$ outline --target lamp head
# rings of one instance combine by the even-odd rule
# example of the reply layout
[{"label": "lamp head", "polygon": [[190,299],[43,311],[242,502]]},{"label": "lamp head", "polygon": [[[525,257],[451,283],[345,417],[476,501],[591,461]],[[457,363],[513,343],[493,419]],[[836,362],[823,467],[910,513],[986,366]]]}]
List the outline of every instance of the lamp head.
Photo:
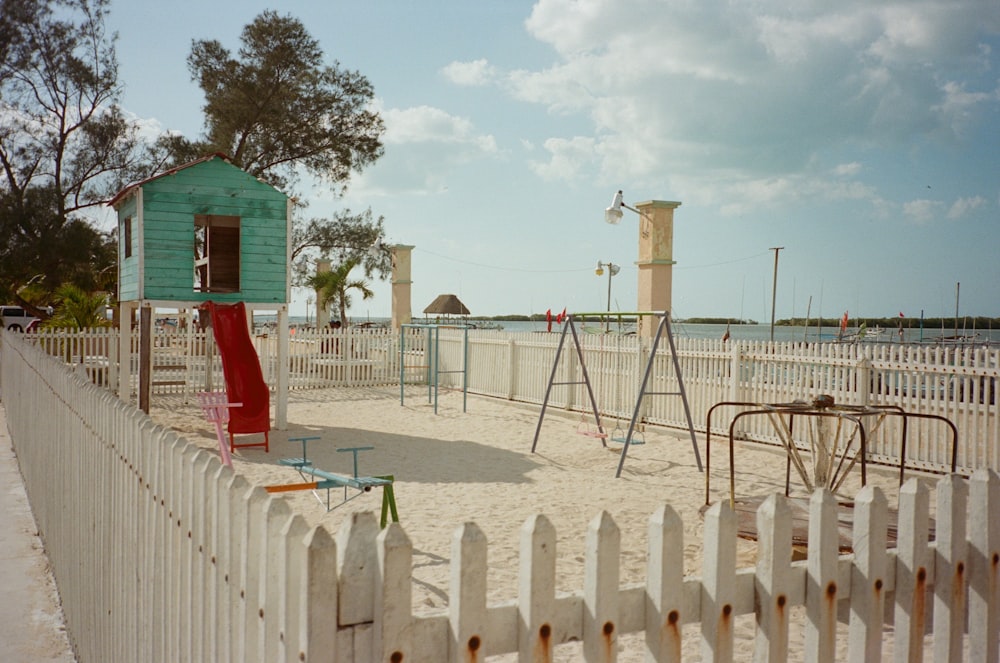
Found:
[{"label": "lamp head", "polygon": [[613,276],[617,275],[620,271],[620,265],[610,264],[608,266],[610,271],[610,275]]},{"label": "lamp head", "polygon": [[623,215],[621,208],[623,203],[622,191],[620,190],[616,192],[613,198],[611,206],[607,207],[605,213],[605,221],[610,224],[615,225],[619,224]]},{"label": "lamp head", "polygon": [[601,276],[604,272],[603,268],[604,266],[602,262],[598,261],[596,266],[595,273],[597,276]]}]

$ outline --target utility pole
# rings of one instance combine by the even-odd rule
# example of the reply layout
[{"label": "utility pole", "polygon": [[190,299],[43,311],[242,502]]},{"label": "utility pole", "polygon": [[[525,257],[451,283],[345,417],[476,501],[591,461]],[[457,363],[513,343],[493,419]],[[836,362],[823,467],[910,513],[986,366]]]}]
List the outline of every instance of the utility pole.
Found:
[{"label": "utility pole", "polygon": [[774,251],[774,269],[772,295],[771,323],[770,328],[770,342],[774,343],[775,306],[776,302],[776,284],[778,268],[778,263],[779,251],[784,249],[784,247],[773,247],[768,250]]}]

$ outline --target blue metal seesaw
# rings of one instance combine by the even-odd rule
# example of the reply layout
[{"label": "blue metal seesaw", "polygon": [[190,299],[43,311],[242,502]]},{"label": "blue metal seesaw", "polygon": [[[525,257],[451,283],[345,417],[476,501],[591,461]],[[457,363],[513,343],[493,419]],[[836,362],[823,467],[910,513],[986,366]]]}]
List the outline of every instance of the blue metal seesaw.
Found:
[{"label": "blue metal seesaw", "polygon": [[[353,476],[342,475],[315,468],[307,455],[307,442],[315,440],[320,440],[319,436],[289,438],[289,441],[301,441],[303,452],[301,458],[281,458],[279,464],[294,468],[305,481],[301,483],[266,486],[267,493],[287,492],[299,490],[313,490],[318,500],[323,501],[316,491],[323,489],[327,491],[325,505],[328,512],[370,491],[376,487],[382,487],[383,495],[381,510],[380,526],[385,528],[390,512],[393,522],[399,522],[393,489],[394,475],[374,476],[360,476],[358,472],[358,452],[372,450],[373,446],[338,448],[336,452],[351,452],[353,456]],[[331,489],[343,488],[343,499],[336,504],[331,503]],[[348,493],[353,489],[355,493]]]}]

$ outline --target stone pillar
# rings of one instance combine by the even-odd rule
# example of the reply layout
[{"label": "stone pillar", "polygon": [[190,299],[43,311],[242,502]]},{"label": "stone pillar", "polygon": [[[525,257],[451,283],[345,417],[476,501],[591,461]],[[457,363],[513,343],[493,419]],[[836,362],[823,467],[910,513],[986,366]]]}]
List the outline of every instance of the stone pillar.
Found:
[{"label": "stone pillar", "polygon": [[[316,326],[317,330],[323,329],[328,325],[329,317],[327,306],[321,304],[319,294],[317,291],[315,296],[316,302]],[[331,261],[324,259],[319,259],[316,263],[316,275],[329,272],[331,267]]]},{"label": "stone pillar", "polygon": [[[653,200],[636,204],[635,208],[640,212],[638,254],[638,311],[670,311],[672,301],[672,268],[675,263],[673,259],[673,211],[682,204],[678,202]],[[648,338],[654,335],[659,322],[658,318],[644,317],[639,322],[639,335]]]},{"label": "stone pillar", "polygon": [[404,324],[408,324],[412,321],[411,300],[411,253],[414,246],[397,244],[390,247],[392,262],[392,298],[391,325],[393,329],[398,329]]}]

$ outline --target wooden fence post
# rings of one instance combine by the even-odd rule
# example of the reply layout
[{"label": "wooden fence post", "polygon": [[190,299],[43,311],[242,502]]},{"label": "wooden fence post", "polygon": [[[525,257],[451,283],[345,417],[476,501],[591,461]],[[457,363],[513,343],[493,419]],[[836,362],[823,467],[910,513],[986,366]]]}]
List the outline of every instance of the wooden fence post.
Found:
[{"label": "wooden fence post", "polygon": [[755,580],[755,604],[757,612],[757,630],[754,646],[754,663],[781,663],[787,660],[791,605],[790,598],[792,581],[790,571],[792,547],[792,522],[791,511],[784,496],[772,493],[757,510],[758,547]]},{"label": "wooden fence post", "polygon": [[966,510],[968,499],[968,484],[961,476],[953,474],[942,478],[937,485],[937,495],[934,573],[934,612],[933,661],[961,661],[963,653],[963,636],[965,631],[966,597],[968,569],[966,531]]},{"label": "wooden fence post", "polygon": [[264,572],[260,576],[260,593],[257,608],[258,621],[261,631],[262,650],[265,660],[270,661],[283,660],[279,653],[284,636],[285,625],[283,619],[285,612],[285,598],[288,590],[285,560],[285,531],[293,517],[290,506],[286,500],[280,497],[273,497],[265,503],[264,516],[264,542],[258,553],[263,559]]},{"label": "wooden fence post", "polygon": [[519,379],[518,362],[517,364],[518,349],[514,337],[509,337],[507,344],[507,372],[508,380],[506,393],[508,400],[513,400],[516,394],[516,387]]},{"label": "wooden fence post", "polygon": [[867,356],[863,356],[858,362],[856,366],[856,372],[857,386],[856,390],[857,396],[857,405],[862,406],[869,406],[871,399],[872,377],[873,373],[872,362]]},{"label": "wooden fence post", "polygon": [[895,597],[894,623],[895,635],[894,659],[899,663],[921,663],[923,656],[923,641],[926,619],[928,586],[933,580],[928,569],[929,555],[927,547],[929,499],[927,488],[913,477],[900,489],[899,503],[897,550],[894,587]]},{"label": "wooden fence post", "polygon": [[470,663],[485,661],[489,645],[485,640],[487,623],[486,600],[487,576],[487,541],[481,529],[474,523],[469,522],[455,530],[452,545],[451,576],[449,590],[450,655],[448,660],[454,663]]},{"label": "wooden fence post", "polygon": [[883,635],[883,620],[885,597],[888,590],[886,581],[887,563],[886,545],[887,541],[887,500],[880,489],[869,485],[862,489],[855,500],[853,532],[854,562],[851,568],[850,605],[848,648],[848,660],[852,663],[862,663],[880,660]]},{"label": "wooden fence post", "polygon": [[377,567],[376,540],[379,533],[378,523],[373,512],[351,513],[337,532],[339,580],[339,626],[345,627],[374,622],[374,601],[373,590]]},{"label": "wooden fence post", "polygon": [[657,509],[650,518],[648,529],[648,550],[646,591],[647,597],[645,628],[646,658],[663,663],[681,663],[682,625],[692,617],[686,604],[683,577],[684,571],[683,524],[677,512],[666,504]]},{"label": "wooden fence post", "polygon": [[620,530],[608,512],[602,510],[589,524],[585,541],[584,582],[583,649],[584,660],[588,663],[612,663],[617,660],[617,646],[619,626],[619,587]]},{"label": "wooden fence post", "polygon": [[997,510],[1000,503],[1000,479],[995,471],[982,469],[975,472],[970,480],[969,559],[969,635],[970,661],[977,663],[997,663],[1000,637],[1000,524],[997,520]]},{"label": "wooden fence post", "polygon": [[308,661],[328,656],[331,662],[350,661],[349,652],[341,653],[338,647],[339,599],[338,552],[334,538],[324,527],[318,526],[311,530],[303,542],[304,549],[300,554],[304,555],[304,575],[302,591],[307,609],[299,638],[300,642],[299,661]]},{"label": "wooden fence post", "polygon": [[707,663],[714,662],[727,663],[733,660],[735,610],[736,516],[728,500],[720,500],[710,507],[705,515],[703,554],[703,584],[700,615],[702,660]]},{"label": "wooden fence post", "polygon": [[520,544],[518,600],[518,652],[520,661],[539,663],[552,661],[555,636],[554,624],[550,621],[555,603],[556,531],[550,520],[544,515],[536,514],[525,521],[521,528]]},{"label": "wooden fence post", "polygon": [[814,491],[810,499],[807,560],[808,578],[806,592],[807,619],[805,633],[805,659],[817,663],[833,663],[835,658],[837,611],[840,593],[837,581],[837,568],[839,553],[837,506],[834,496],[829,490],[822,488]]},{"label": "wooden fence post", "polygon": [[373,648],[375,654],[382,663],[416,660],[413,647],[412,618],[412,543],[398,522],[390,522],[377,537],[378,558],[375,589]]}]

